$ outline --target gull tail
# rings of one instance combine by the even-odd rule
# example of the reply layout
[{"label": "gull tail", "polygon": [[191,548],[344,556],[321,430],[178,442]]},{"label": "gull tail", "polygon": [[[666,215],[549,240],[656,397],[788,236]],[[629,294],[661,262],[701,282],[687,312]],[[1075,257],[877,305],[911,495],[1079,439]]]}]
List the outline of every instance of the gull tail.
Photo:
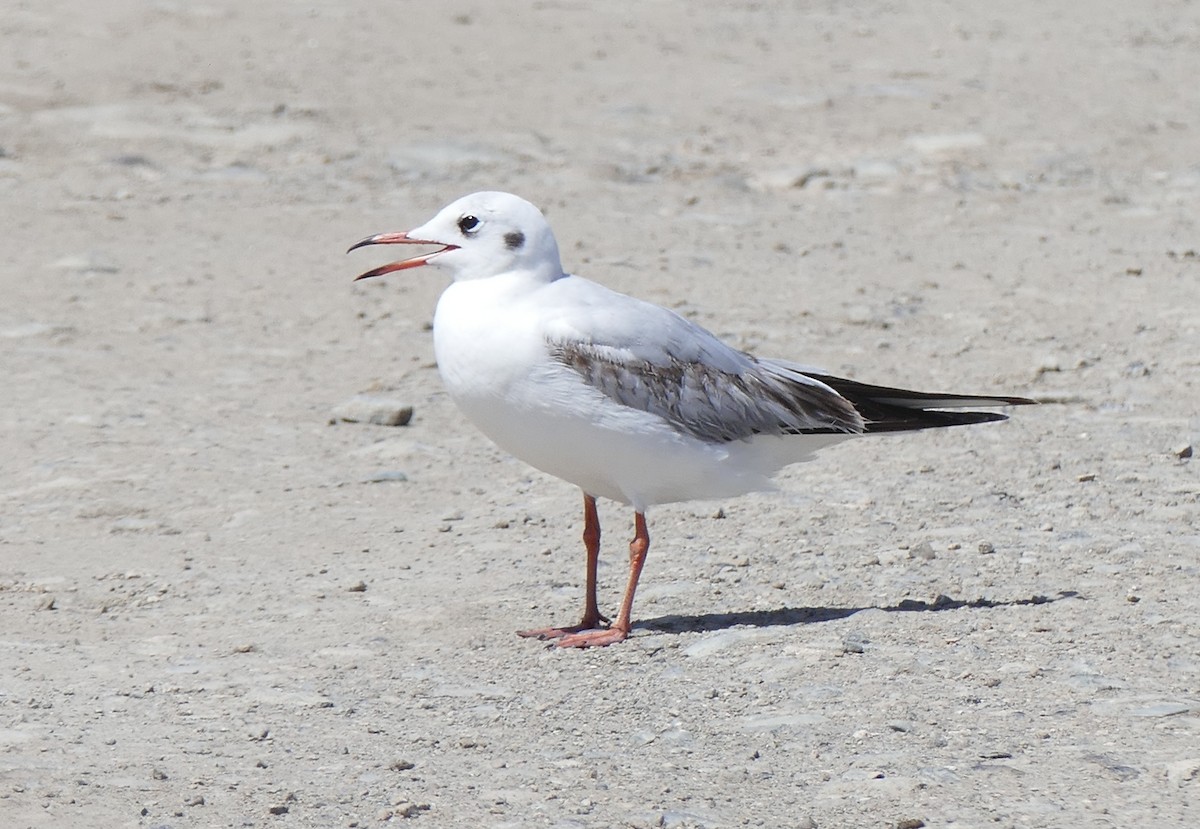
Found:
[{"label": "gull tail", "polygon": [[867,384],[842,378],[806,372],[807,376],[828,386],[849,401],[862,416],[866,433],[900,432],[1007,420],[1007,415],[994,412],[972,411],[943,411],[949,409],[1027,405],[1037,402],[1026,398],[1005,396],[958,395],[922,392]]}]

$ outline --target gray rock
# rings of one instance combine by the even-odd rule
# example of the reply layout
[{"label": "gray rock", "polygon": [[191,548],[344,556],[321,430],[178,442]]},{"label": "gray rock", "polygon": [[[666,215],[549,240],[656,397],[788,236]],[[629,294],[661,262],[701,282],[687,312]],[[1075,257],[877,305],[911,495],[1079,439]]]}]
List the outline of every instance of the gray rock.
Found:
[{"label": "gray rock", "polygon": [[333,415],[336,420],[356,423],[361,422],[389,426],[403,426],[409,423],[413,414],[413,407],[393,398],[381,395],[369,394],[358,394],[333,409]]},{"label": "gray rock", "polygon": [[843,637],[842,646],[843,653],[864,653],[869,640],[865,635],[860,632],[850,632]]}]

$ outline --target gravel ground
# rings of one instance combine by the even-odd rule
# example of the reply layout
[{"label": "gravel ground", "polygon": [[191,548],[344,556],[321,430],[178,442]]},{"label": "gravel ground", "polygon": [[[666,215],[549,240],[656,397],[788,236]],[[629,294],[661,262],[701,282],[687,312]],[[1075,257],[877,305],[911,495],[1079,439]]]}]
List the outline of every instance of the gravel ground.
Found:
[{"label": "gravel ground", "polygon": [[[616,827],[1191,827],[1200,824],[1200,489],[1192,447],[1200,437],[1200,160],[1200,8],[1191,2],[839,3],[365,3],[50,3],[12,3],[0,20],[0,219],[6,231],[0,310],[0,822],[11,827],[359,826]],[[428,326],[443,277],[434,271],[351,284],[370,256],[342,256],[362,236],[414,226],[452,198],[479,189],[510,189],[545,207],[571,270],[684,313],[750,352],[799,360],[868,381],[1039,398],[1004,424],[853,442],[780,476],[781,493],[657,509],[632,640],[602,651],[558,652],[512,632],[577,616],[583,575],[578,492],[500,453],[462,419],[439,387]],[[603,502],[602,603],[612,611],[622,588],[630,511]],[[341,421],[333,412],[366,393],[414,407],[407,426]]]}]

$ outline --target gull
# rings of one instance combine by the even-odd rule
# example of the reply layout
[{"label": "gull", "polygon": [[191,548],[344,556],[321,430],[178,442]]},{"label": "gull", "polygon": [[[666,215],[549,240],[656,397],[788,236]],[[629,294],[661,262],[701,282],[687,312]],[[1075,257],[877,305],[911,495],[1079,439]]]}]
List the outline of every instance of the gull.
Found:
[{"label": "gull", "polygon": [[[856,382],[785,360],[758,357],[732,347],[702,327],[666,309],[563,271],[556,239],[544,215],[528,201],[504,192],[479,192],[456,200],[413,231],[375,234],[351,246],[418,245],[436,249],[362,273],[358,280],[429,265],[449,272],[453,279],[437,303],[432,329],[437,366],[448,393],[465,416],[501,448],[534,467],[579,487],[583,492],[586,577],[584,610],[579,624],[518,632],[576,648],[611,645],[629,637],[634,594],[650,547],[645,513],[652,506],[684,501],[722,498],[775,488],[770,477],[784,466],[811,459],[815,452],[854,437],[1005,420],[1003,413],[959,409],[1028,404],[1025,398],[927,393]],[[601,532],[596,499],[602,497],[633,507],[635,522],[626,588],[615,622],[600,614],[596,593]]]}]

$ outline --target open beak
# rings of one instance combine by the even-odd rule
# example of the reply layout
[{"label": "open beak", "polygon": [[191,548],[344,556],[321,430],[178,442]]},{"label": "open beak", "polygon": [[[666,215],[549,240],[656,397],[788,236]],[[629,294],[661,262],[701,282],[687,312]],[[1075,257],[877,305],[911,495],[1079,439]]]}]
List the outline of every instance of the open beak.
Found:
[{"label": "open beak", "polygon": [[381,266],[357,276],[355,281],[382,275],[396,271],[418,267],[428,264],[430,259],[440,254],[457,249],[458,246],[409,237],[404,231],[393,233],[383,233],[368,237],[351,246],[346,253],[348,253],[358,248],[372,245],[389,244],[437,245],[441,248],[430,253]]}]

